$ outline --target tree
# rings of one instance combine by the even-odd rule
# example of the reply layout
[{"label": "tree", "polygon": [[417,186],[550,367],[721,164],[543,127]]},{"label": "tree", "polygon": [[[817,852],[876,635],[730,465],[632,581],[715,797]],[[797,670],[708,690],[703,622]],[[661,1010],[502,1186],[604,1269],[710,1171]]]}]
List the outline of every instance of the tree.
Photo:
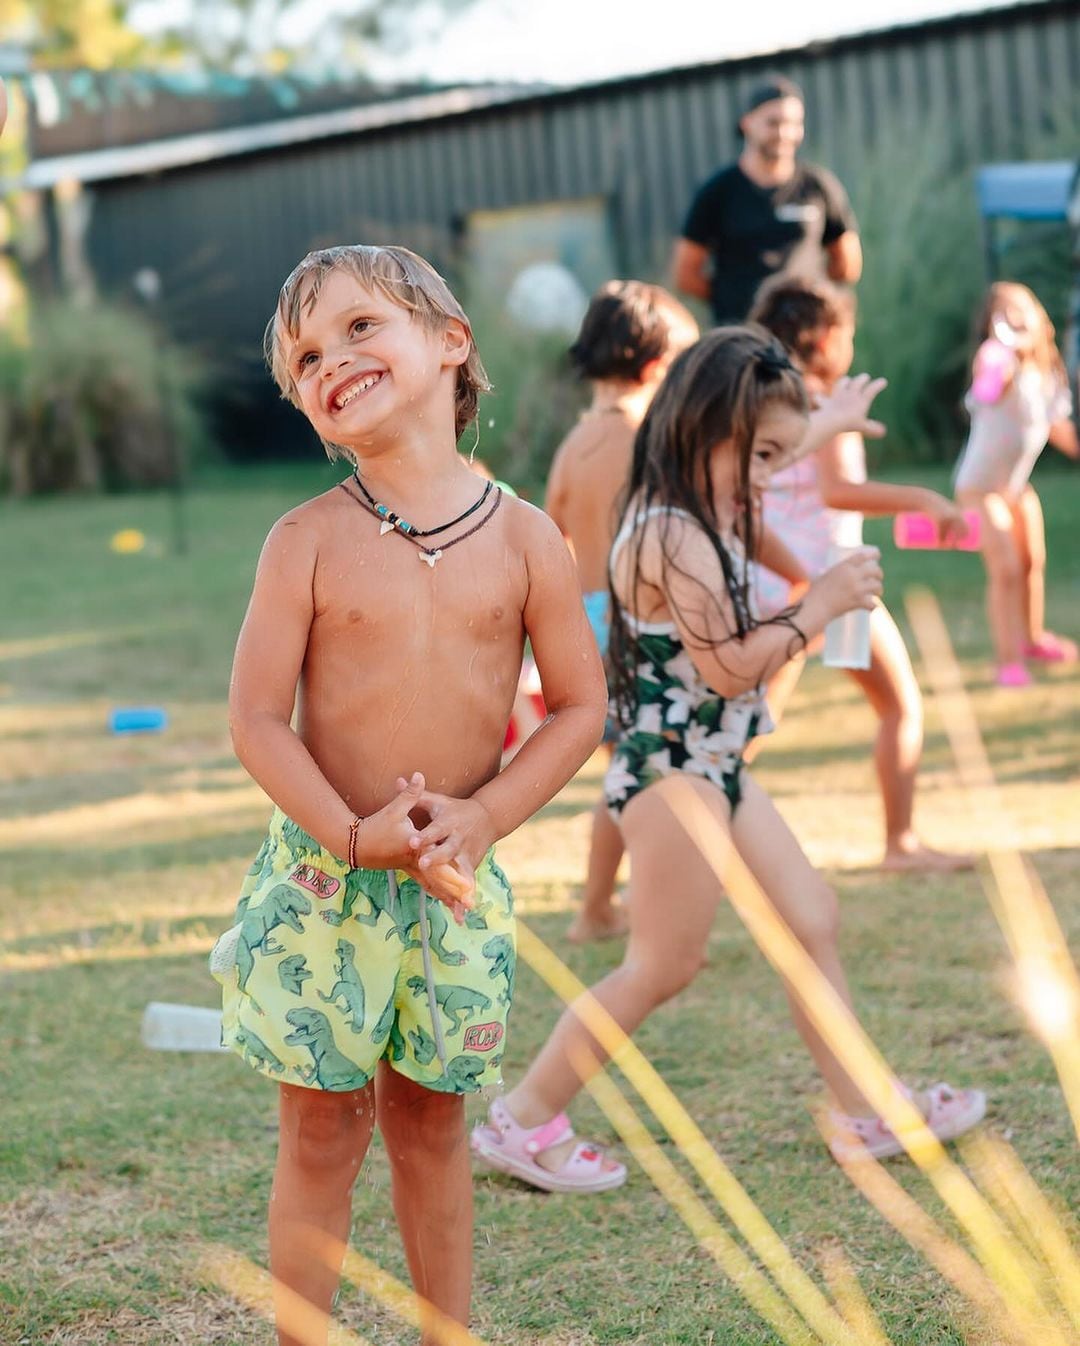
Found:
[{"label": "tree", "polygon": [[[341,75],[362,69],[374,47],[403,44],[417,15],[429,18],[432,6],[424,0],[181,0],[0,0],[0,39],[28,47],[34,67],[72,67],[99,70],[167,63],[221,70],[244,75],[278,73],[287,69],[302,69],[311,74]],[[472,0],[438,0],[444,18],[466,6]]]},{"label": "tree", "polygon": [[127,23],[128,12],[132,7],[131,0],[0,0],[0,38],[28,48],[34,65],[104,69],[135,64],[154,55],[145,39]]}]

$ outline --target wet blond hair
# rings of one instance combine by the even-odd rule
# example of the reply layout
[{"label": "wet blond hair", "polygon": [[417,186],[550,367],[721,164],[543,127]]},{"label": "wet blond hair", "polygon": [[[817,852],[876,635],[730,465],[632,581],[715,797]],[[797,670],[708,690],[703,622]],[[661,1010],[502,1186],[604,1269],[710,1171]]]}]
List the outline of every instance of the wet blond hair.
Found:
[{"label": "wet blond hair", "polygon": [[[304,257],[282,285],[275,311],[264,333],[264,355],[283,398],[300,409],[301,403],[285,350],[285,337],[296,339],[303,313],[312,311],[327,277],[337,271],[347,272],[372,293],[379,293],[423,324],[429,331],[441,332],[450,318],[462,322],[471,341],[468,358],[456,371],[455,400],[455,434],[458,438],[469,423],[477,419],[479,396],[491,387],[477,349],[469,320],[444,279],[424,258],[401,246],[352,244],[316,250]],[[323,440],[328,456],[352,458],[351,452],[341,446]]]}]

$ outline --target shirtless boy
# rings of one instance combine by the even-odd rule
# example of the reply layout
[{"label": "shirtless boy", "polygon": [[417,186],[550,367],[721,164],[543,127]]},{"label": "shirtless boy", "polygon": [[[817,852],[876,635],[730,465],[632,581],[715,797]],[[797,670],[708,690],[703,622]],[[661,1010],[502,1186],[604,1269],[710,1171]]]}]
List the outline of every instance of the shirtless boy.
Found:
[{"label": "shirtless boy", "polygon": [[[591,383],[593,401],[556,451],[547,485],[545,507],[573,549],[586,608],[601,653],[606,654],[608,633],[608,557],[618,516],[621,495],[628,480],[636,431],[673,358],[699,336],[693,315],[660,286],[637,281],[611,281],[593,296],[570,354],[576,372]],[[574,943],[617,935],[625,930],[625,917],[613,899],[616,875],[623,851],[621,836],[602,799],[594,810],[588,868],[580,909],[567,934]]]},{"label": "shirtless boy", "polygon": [[[377,1121],[390,1157],[396,1214],[416,1292],[452,1321],[467,1323],[471,1285],[472,1196],[462,1096],[500,1080],[513,946],[512,897],[491,848],[553,796],[588,757],[602,734],[606,700],[602,663],[592,641],[563,539],[546,515],[477,478],[455,451],[486,381],[467,318],[441,278],[424,260],[402,248],[354,246],[309,253],[286,281],[267,335],[267,354],[281,392],[304,413],[330,452],[356,465],[344,483],[285,514],[266,539],[236,653],[229,706],[236,755],[276,805],[267,838],[243,886],[235,927],[219,941],[210,961],[224,988],[223,1040],[280,1087],[280,1140],[270,1208],[270,1254],[281,1346],[325,1340],[350,1220],[352,1188]],[[541,675],[549,716],[503,772],[498,766],[527,636]],[[422,1342],[440,1341],[437,1319],[426,1314]]]}]

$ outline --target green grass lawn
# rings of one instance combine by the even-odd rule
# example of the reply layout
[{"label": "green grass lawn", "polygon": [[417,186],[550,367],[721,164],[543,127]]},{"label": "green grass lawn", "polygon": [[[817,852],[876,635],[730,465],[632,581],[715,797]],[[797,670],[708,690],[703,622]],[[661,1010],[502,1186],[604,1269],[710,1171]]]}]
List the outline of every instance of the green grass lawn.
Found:
[{"label": "green grass lawn", "polygon": [[[208,1241],[266,1265],[265,1208],[275,1149],[275,1089],[230,1056],[152,1054],[139,1045],[139,1017],[149,999],[214,1004],[204,953],[227,923],[268,807],[231,755],[224,707],[230,657],[262,536],[276,515],[332,478],[318,467],[230,474],[188,498],[189,553],[171,555],[169,501],[156,496],[0,504],[0,573],[4,578],[0,669],[0,1343],[268,1344],[271,1329],[208,1278],[200,1261]],[[979,1083],[990,1093],[992,1128],[1009,1138],[1038,1181],[1063,1211],[1080,1195],[1075,1141],[1053,1068],[1009,998],[1005,948],[975,874],[937,880],[886,878],[872,870],[880,823],[869,752],[873,718],[843,677],[814,666],[804,679],[780,732],[754,770],[842,896],[845,958],[866,1026],[897,1070],[921,1082]],[[996,1343],[954,1292],[864,1203],[826,1156],[807,1109],[818,1093],[814,1074],[788,1019],[780,987],[734,915],[722,909],[697,983],[646,1025],[637,1040],[805,1267],[820,1280],[822,1257],[841,1246],[895,1344]],[[601,1198],[544,1197],[497,1177],[477,1176],[476,1332],[508,1346],[773,1342],[768,1332],[638,1170],[624,1189]],[[980,564],[974,555],[894,552],[881,524],[868,534],[885,547],[889,603],[899,616],[907,586],[925,582],[940,597],[1005,797],[1067,929],[1078,931],[1080,679],[1075,669],[1049,670],[1029,692],[1000,692],[989,681]],[[570,948],[564,938],[602,768],[596,757],[551,805],[500,848],[526,920],[588,982],[616,963],[617,947]],[[1080,624],[1080,474],[1040,473],[1050,537],[1050,621],[1075,635]],[[974,850],[988,842],[963,795],[932,705],[918,818],[931,843]],[[377,1143],[356,1192],[354,1246],[400,1277],[405,1272],[391,1213],[386,1159]],[[559,1008],[534,974],[522,968],[505,1070],[515,1079],[551,1028]],[[409,1342],[413,1335],[354,1288],[345,1288],[339,1318],[374,1343]],[[160,703],[171,717],[165,734],[122,739],[105,732],[110,706]],[[609,1124],[586,1098],[574,1107],[580,1132],[611,1142]],[[114,555],[108,539],[128,526],[143,529],[152,544],[139,555]],[[935,1214],[941,1205],[905,1162],[889,1168]]]}]

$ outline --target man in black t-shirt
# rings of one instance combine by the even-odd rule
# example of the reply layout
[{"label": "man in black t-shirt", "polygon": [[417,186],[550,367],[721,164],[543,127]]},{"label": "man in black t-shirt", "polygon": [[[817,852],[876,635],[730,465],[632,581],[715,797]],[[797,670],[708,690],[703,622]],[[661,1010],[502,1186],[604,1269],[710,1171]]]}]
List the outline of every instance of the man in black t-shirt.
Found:
[{"label": "man in black t-shirt", "polygon": [[718,171],[698,189],[675,247],[672,266],[674,285],[687,294],[710,301],[716,322],[742,322],[761,282],[779,272],[823,273],[836,282],[854,283],[861,273],[862,257],[855,218],[842,185],[829,170],[796,160],[804,132],[804,103],[800,87],[781,76],[773,76],[753,91],[738,125],[745,144],[737,162]]}]

